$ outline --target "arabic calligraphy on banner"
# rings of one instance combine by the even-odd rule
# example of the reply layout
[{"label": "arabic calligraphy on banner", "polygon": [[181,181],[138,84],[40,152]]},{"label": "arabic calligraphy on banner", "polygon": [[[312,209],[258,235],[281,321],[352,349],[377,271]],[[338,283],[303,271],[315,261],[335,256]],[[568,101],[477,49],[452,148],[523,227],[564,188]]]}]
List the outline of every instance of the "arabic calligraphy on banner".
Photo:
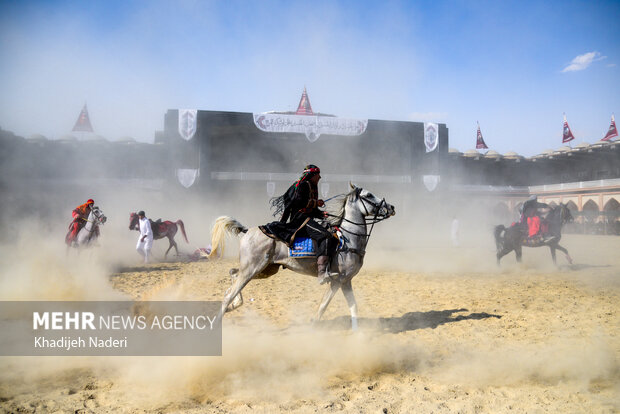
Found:
[{"label": "arabic calligraphy on banner", "polygon": [[304,133],[310,142],[316,141],[321,134],[347,136],[354,136],[363,134],[366,129],[368,121],[366,120],[351,119],[323,116],[294,115],[265,113],[263,114],[254,114],[254,122],[257,128],[266,132],[297,133]]}]

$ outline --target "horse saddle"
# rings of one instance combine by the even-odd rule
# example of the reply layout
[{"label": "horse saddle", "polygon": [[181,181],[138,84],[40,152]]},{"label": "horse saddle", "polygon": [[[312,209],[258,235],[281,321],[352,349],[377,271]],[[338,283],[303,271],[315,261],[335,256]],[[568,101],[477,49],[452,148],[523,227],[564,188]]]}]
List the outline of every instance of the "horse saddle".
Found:
[{"label": "horse saddle", "polygon": [[[289,246],[289,257],[302,258],[313,258],[317,256],[316,247],[315,241],[308,237],[296,237],[292,244],[292,248]],[[338,231],[338,246],[336,250],[338,251],[342,249],[344,245],[344,239]]]},{"label": "horse saddle", "polygon": [[317,256],[316,251],[316,243],[311,238],[307,237],[298,237],[293,241],[292,246],[293,247],[289,247],[289,257],[300,258],[313,258]]},{"label": "horse saddle", "polygon": [[162,222],[161,218],[156,221],[151,221],[151,225],[154,236],[158,236],[166,232],[166,224]]},{"label": "horse saddle", "polygon": [[537,247],[543,244],[543,237],[540,233],[530,237],[526,237],[523,241],[522,243],[524,246],[531,247]]}]

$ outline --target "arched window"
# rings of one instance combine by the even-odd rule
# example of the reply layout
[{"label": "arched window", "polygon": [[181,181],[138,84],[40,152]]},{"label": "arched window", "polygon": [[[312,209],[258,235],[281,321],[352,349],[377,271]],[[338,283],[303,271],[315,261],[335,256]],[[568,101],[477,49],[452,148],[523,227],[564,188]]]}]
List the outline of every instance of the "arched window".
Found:
[{"label": "arched window", "polygon": [[596,234],[600,232],[597,222],[600,214],[598,206],[593,200],[588,200],[583,206],[582,211],[584,219],[584,232],[591,234]]},{"label": "arched window", "polygon": [[610,198],[612,199],[608,200],[604,207],[604,212],[609,212],[620,211],[620,203],[614,198]]},{"label": "arched window", "polygon": [[571,200],[567,202],[566,205],[573,215],[574,216],[577,211],[578,213],[578,206]]},{"label": "arched window", "polygon": [[583,206],[582,210],[587,221],[588,220],[594,220],[598,217],[599,213],[599,209],[597,204],[592,200],[588,200]]},{"label": "arched window", "polygon": [[614,198],[609,199],[604,207],[605,223],[605,234],[611,234],[620,235],[620,203]]}]

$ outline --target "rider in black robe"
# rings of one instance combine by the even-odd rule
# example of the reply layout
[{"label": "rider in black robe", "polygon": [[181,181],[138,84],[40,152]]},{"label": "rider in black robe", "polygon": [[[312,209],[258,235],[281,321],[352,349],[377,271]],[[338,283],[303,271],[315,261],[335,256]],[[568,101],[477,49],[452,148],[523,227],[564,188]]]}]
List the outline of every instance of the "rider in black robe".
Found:
[{"label": "rider in black robe", "polygon": [[271,205],[275,208],[274,215],[282,213],[280,220],[259,227],[267,236],[282,241],[291,247],[296,236],[309,237],[316,242],[317,254],[317,262],[319,282],[322,284],[328,281],[332,275],[328,271],[329,258],[337,246],[338,241],[331,232],[315,220],[325,218],[325,213],[318,208],[324,206],[324,201],[318,198],[318,182],[321,177],[319,168],[311,164],[304,169],[302,177],[297,181],[281,196],[271,200]]}]

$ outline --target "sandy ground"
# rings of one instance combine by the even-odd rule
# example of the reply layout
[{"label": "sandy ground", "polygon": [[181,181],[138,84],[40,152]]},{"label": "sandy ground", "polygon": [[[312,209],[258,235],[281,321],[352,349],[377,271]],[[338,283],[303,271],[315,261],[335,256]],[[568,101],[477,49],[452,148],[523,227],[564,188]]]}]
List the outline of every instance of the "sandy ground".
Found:
[{"label": "sandy ground", "polygon": [[[315,279],[283,271],[268,279],[252,281],[244,291],[245,305],[225,316],[223,357],[1,358],[0,409],[9,412],[194,412],[243,413],[249,412],[496,413],[620,413],[620,237],[568,236],[562,240],[576,262],[570,267],[560,253],[559,268],[553,267],[547,249],[525,249],[523,265],[515,265],[514,254],[506,257],[500,270],[495,265],[492,249],[465,245],[459,248],[395,248],[384,251],[371,245],[366,266],[353,282],[359,309],[360,331],[350,332],[349,312],[341,293],[335,297],[320,324],[310,324],[324,290]],[[121,297],[164,300],[219,300],[229,284],[228,269],[236,264],[232,257],[219,262],[171,262],[113,269],[105,274],[97,289]]]}]

